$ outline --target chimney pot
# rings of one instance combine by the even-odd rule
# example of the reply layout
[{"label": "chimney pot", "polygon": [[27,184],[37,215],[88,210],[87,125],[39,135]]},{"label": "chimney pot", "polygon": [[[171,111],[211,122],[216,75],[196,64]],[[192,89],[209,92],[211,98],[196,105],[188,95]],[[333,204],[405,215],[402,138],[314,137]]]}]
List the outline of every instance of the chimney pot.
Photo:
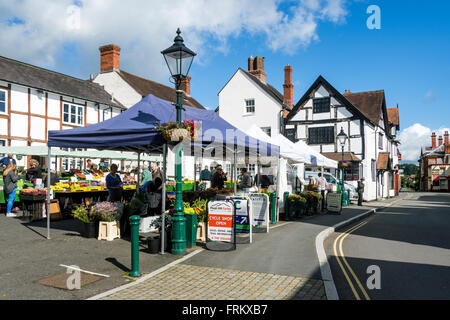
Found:
[{"label": "chimney pot", "polygon": [[100,55],[100,66],[101,72],[108,72],[121,69],[120,68],[120,53],[121,49],[119,46],[112,44],[111,44],[99,47]]}]

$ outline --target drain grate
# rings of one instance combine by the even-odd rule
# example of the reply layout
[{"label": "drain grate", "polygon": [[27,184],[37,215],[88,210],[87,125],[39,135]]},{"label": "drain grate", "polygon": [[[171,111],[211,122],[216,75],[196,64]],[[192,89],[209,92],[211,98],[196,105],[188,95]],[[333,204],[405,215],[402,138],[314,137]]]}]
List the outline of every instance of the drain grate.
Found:
[{"label": "drain grate", "polygon": [[[60,289],[69,290],[67,284],[67,279],[73,274],[67,273],[63,273],[51,276],[35,281],[38,283],[45,286],[52,287]],[[100,276],[82,273],[80,273],[80,279],[81,289],[85,286],[105,278]]]}]

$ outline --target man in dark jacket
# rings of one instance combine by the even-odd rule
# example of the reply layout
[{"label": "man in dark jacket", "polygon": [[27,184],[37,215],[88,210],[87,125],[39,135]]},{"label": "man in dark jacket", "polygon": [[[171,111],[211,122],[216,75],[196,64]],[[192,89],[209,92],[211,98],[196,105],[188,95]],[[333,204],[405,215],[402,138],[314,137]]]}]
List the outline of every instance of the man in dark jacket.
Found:
[{"label": "man in dark jacket", "polygon": [[[152,174],[152,181],[154,184],[156,180],[158,177],[161,181],[162,182],[163,180],[163,176],[161,170],[157,167],[158,166],[154,163],[151,164]],[[158,186],[158,188],[153,192],[162,193],[162,183]]]},{"label": "man in dark jacket", "polygon": [[200,176],[200,181],[210,181],[211,179],[211,172],[209,170],[208,166],[205,166],[205,169],[201,171]]},{"label": "man in dark jacket", "polygon": [[222,190],[224,187],[224,182],[225,182],[227,178],[225,173],[223,172],[222,167],[221,165],[217,166],[216,171],[212,177],[211,186],[212,188],[216,188],[220,190]]},{"label": "man in dark jacket", "polygon": [[241,181],[239,185],[239,188],[245,192],[248,192],[248,189],[251,188],[252,184],[251,177],[250,173],[247,170],[247,168],[242,168],[241,171],[242,176]]},{"label": "man in dark jacket", "polygon": [[363,196],[365,184],[364,186],[364,177],[362,177],[358,183],[357,191],[358,195],[358,206],[362,206]]}]

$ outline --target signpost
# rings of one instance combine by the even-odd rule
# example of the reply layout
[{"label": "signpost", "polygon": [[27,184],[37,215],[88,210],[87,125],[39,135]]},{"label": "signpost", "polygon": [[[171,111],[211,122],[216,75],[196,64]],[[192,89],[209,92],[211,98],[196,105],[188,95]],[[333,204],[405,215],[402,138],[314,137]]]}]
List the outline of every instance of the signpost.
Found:
[{"label": "signpost", "polygon": [[337,214],[341,214],[342,208],[342,195],[344,194],[340,193],[328,192],[327,195],[327,209],[329,213],[332,213],[333,212]]},{"label": "signpost", "polygon": [[210,250],[224,251],[235,250],[236,248],[236,208],[234,200],[219,200],[217,201],[210,201],[208,204],[207,239],[206,247]]},{"label": "signpost", "polygon": [[253,193],[249,195],[251,200],[252,213],[253,217],[252,222],[253,225],[259,227],[266,227],[266,232],[269,233],[269,202],[270,204],[269,197],[265,194],[261,194]]}]

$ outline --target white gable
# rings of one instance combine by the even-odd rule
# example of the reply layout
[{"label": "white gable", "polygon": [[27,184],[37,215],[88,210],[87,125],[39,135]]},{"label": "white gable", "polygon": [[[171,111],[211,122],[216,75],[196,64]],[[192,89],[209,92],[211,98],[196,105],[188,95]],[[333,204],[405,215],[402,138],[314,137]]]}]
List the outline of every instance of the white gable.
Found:
[{"label": "white gable", "polygon": [[[247,130],[253,123],[261,128],[270,128],[272,132],[279,132],[279,128],[281,104],[258,85],[244,72],[240,68],[238,70],[219,93],[219,115],[232,124],[242,130]],[[246,100],[254,100],[254,113],[247,113]]]}]

